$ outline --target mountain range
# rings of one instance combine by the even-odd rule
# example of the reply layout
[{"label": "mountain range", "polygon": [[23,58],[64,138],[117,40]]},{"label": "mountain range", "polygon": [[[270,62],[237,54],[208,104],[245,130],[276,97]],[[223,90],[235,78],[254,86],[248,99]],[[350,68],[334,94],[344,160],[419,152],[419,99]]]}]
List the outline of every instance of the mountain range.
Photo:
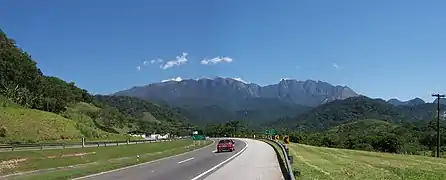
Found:
[{"label": "mountain range", "polygon": [[[415,98],[407,101],[401,101],[395,98],[391,98],[393,99],[389,99],[387,102],[395,106],[402,106],[400,105],[409,106],[414,106],[423,104],[428,103],[429,103],[419,98]],[[446,104],[446,98],[441,98],[440,103],[441,104]],[[438,100],[436,99],[431,103],[437,103]]]},{"label": "mountain range", "polygon": [[261,103],[275,103],[313,107],[335,100],[358,96],[358,94],[347,86],[335,86],[325,82],[312,80],[300,81],[289,79],[282,79],[279,83],[270,85],[262,86],[252,83],[246,83],[230,78],[217,77],[213,79],[204,78],[196,80],[190,79],[149,84],[150,85],[139,87],[134,87],[130,89],[114,93],[114,95],[121,96],[130,96],[152,101],[165,102],[171,105],[178,106],[204,106],[217,105],[230,110],[239,110],[250,109]]},{"label": "mountain range", "polygon": [[[387,101],[380,99],[373,100],[365,96],[360,95],[347,86],[332,85],[326,82],[310,80],[302,81],[291,79],[282,79],[279,83],[263,86],[252,83],[248,83],[230,78],[215,77],[217,78],[188,79],[179,81],[170,81],[150,84],[145,86],[135,87],[122,91],[114,93],[115,96],[128,96],[155,102],[162,105],[167,105],[188,119],[190,123],[201,125],[212,123],[218,123],[230,120],[240,120],[252,126],[260,126],[270,123],[277,123],[287,119],[286,123],[280,123],[294,126],[296,121],[303,123],[307,126],[319,129],[341,124],[347,120],[370,118],[391,119],[395,120],[406,119],[426,119],[427,114],[431,115],[433,104],[418,98],[407,101],[401,101],[394,98]],[[344,116],[340,114],[349,114],[352,116]],[[442,105],[446,101],[442,99]]]}]

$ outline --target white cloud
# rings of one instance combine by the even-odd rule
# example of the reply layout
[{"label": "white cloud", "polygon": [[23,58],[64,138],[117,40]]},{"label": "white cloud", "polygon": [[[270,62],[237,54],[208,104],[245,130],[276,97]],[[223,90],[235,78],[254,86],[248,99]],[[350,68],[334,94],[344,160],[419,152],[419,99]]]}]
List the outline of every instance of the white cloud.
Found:
[{"label": "white cloud", "polygon": [[338,64],[334,63],[332,63],[332,66],[336,69],[340,69],[341,68]]},{"label": "white cloud", "polygon": [[174,81],[178,81],[176,82],[181,81],[182,81],[182,78],[181,77],[178,77],[169,79],[165,80],[160,81],[162,82]]},{"label": "white cloud", "polygon": [[246,84],[248,84],[248,82],[240,78],[232,78],[235,80],[242,82]]},{"label": "white cloud", "polygon": [[188,61],[187,57],[188,53],[183,52],[181,56],[177,56],[175,60],[167,61],[166,64],[162,65],[160,65],[160,68],[163,69],[167,69],[175,66],[179,66],[184,64]]},{"label": "white cloud", "polygon": [[223,62],[231,63],[233,60],[233,59],[229,57],[217,56],[219,57],[215,57],[211,59],[205,59],[200,62],[201,64],[206,65],[211,64],[215,64]]},{"label": "white cloud", "polygon": [[163,62],[163,60],[159,58],[155,60],[149,60],[151,61],[147,60],[143,61],[143,64],[146,65],[152,64],[159,63]]},{"label": "white cloud", "polygon": [[141,70],[141,66],[137,66],[136,68],[139,72]]}]

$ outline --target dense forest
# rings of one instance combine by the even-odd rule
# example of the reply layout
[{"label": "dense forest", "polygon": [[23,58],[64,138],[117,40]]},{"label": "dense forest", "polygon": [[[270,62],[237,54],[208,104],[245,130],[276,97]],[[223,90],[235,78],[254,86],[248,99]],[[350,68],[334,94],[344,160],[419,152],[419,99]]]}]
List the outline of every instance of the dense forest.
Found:
[{"label": "dense forest", "polygon": [[[314,145],[341,148],[366,150],[386,152],[430,155],[435,151],[436,143],[436,111],[437,105],[432,103],[428,103],[411,106],[394,106],[382,100],[369,98],[364,96],[360,96],[331,102],[313,109],[296,117],[282,118],[269,126],[280,130],[284,134],[291,134],[291,141]],[[441,151],[446,150],[446,124],[443,118],[440,123],[441,139]],[[441,106],[443,110],[446,106]]]},{"label": "dense forest", "polygon": [[[0,141],[11,141],[15,142],[66,139],[78,138],[82,136],[92,138],[99,138],[116,134],[127,134],[128,131],[185,134],[190,125],[184,124],[187,120],[168,107],[156,105],[150,102],[129,98],[115,98],[104,96],[92,96],[87,90],[77,87],[74,82],[67,82],[57,77],[47,76],[43,74],[29,54],[18,47],[13,39],[8,38],[4,32],[0,29],[0,105],[2,106],[0,116],[1,128]],[[59,129],[70,129],[70,133],[62,133]],[[21,129],[33,129],[28,132],[20,133]],[[53,127],[46,127],[50,121],[54,121]],[[24,121],[28,121],[31,127],[25,127]],[[44,125],[48,132],[42,132]],[[52,128],[53,129],[55,135],[51,135]],[[55,113],[51,115],[44,112]],[[146,120],[151,116],[151,121]],[[38,135],[39,131],[43,135]],[[39,125],[43,127],[34,127]]]}]

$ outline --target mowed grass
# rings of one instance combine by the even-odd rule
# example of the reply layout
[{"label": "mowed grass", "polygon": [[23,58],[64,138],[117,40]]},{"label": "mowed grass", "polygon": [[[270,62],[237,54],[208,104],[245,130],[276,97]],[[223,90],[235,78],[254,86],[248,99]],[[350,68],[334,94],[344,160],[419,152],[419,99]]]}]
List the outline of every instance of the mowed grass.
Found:
[{"label": "mowed grass", "polygon": [[[92,119],[84,113],[98,111],[99,108],[87,103],[78,103],[68,108],[68,110],[61,115],[49,112],[24,108],[0,96],[0,127],[1,131],[0,138],[0,144],[17,143],[81,143],[82,137],[85,137],[87,141],[101,141],[105,140],[112,141],[120,141],[127,140],[129,137],[124,133],[126,129],[122,130],[121,134],[116,134],[108,133],[97,128]],[[130,138],[133,139],[142,139],[140,138]]]},{"label": "mowed grass", "polygon": [[318,147],[293,143],[289,145],[291,154],[294,158],[293,169],[300,172],[300,175],[295,174],[297,180],[312,180],[316,179],[325,180],[345,180],[356,179],[379,180],[442,180],[446,179],[446,159],[421,156],[416,156],[395,154],[371,152],[352,150]]},{"label": "mowed grass", "polygon": [[37,110],[13,107],[0,107],[0,123],[6,132],[3,137],[0,137],[0,141],[7,143],[16,142],[31,143],[46,140],[71,139],[77,139],[81,138],[81,132],[76,128],[76,124],[74,121],[62,117],[53,113]]},{"label": "mowed grass", "polygon": [[151,143],[135,144],[127,145],[103,147],[76,148],[66,149],[38,150],[30,151],[0,152],[0,174],[4,175],[13,173],[60,167],[82,164],[94,163],[122,158],[134,158],[138,155],[141,157],[149,156],[166,151],[169,151],[179,149],[186,151],[193,145],[192,140],[179,140],[173,141]]}]

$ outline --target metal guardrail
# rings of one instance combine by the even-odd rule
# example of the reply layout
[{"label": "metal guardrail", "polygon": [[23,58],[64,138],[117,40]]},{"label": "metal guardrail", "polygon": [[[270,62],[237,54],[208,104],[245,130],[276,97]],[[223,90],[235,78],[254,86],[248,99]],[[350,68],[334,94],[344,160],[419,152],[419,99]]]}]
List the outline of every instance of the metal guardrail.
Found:
[{"label": "metal guardrail", "polygon": [[292,160],[292,156],[289,155],[289,150],[280,142],[276,140],[266,139],[265,140],[271,141],[277,144],[281,149],[285,159],[286,167],[288,171],[288,179],[291,180],[295,180],[294,174],[293,170],[291,166]]},{"label": "metal guardrail", "polygon": [[2,151],[27,150],[32,150],[55,149],[73,148],[92,147],[115,146],[130,144],[148,143],[155,142],[159,142],[176,140],[182,138],[171,138],[169,139],[151,139],[135,140],[107,141],[85,141],[77,143],[50,143],[28,144],[0,144],[0,152]]}]

